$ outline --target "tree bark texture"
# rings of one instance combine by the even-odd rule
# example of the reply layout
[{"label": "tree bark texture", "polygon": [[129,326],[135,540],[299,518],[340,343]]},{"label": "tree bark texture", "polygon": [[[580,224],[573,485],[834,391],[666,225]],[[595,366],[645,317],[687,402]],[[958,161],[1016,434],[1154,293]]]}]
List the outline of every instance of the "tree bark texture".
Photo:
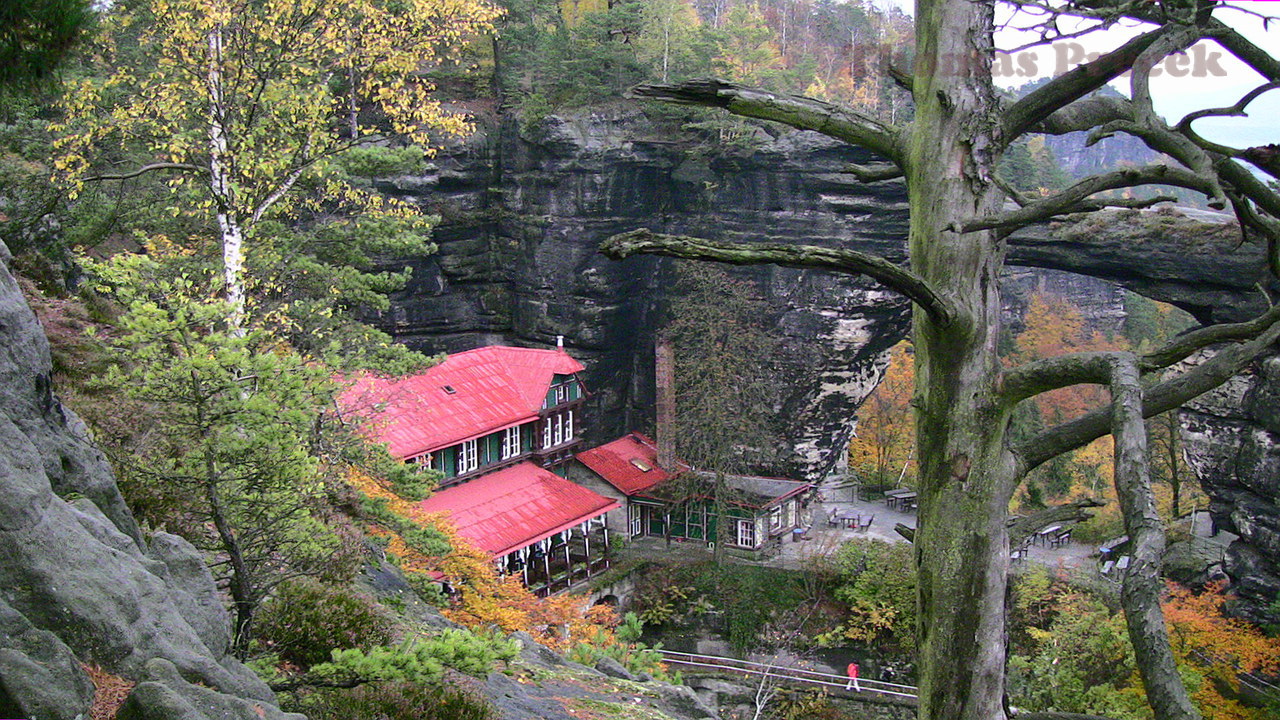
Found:
[{"label": "tree bark texture", "polygon": [[1158,514],[1150,482],[1147,436],[1142,407],[1142,393],[1136,361],[1131,356],[1117,358],[1111,383],[1112,403],[1112,433],[1115,443],[1114,458],[1115,482],[1126,531],[1132,540],[1132,561],[1124,576],[1121,599],[1131,642],[1151,707],[1160,720],[1199,720],[1200,716],[1192,705],[1178,672],[1169,642],[1160,600],[1163,588],[1161,572],[1165,541],[1163,523]]},{"label": "tree bark texture", "polygon": [[210,188],[216,208],[216,216],[222,243],[224,282],[224,295],[230,310],[228,324],[234,334],[243,334],[245,296],[243,276],[244,256],[244,235],[242,223],[235,210],[235,187],[230,165],[231,154],[225,130],[224,118],[226,113],[222,73],[223,35],[221,28],[214,28],[208,35],[209,62],[206,77],[206,83],[209,101],[208,120]]},{"label": "tree bark texture", "polygon": [[1004,606],[1009,548],[1006,515],[1017,466],[1003,444],[1010,410],[997,400],[1000,370],[996,349],[1000,325],[998,278],[1005,250],[992,230],[957,233],[950,228],[957,219],[996,215],[1003,199],[992,180],[998,105],[990,77],[992,6],[987,3],[920,0],[917,4],[917,65],[912,87],[917,111],[906,144],[906,169],[911,211],[909,243],[912,270],[957,309],[955,320],[943,325],[918,312],[914,324],[920,504],[915,544],[919,578],[919,719],[924,720],[989,720],[1004,718],[1005,630]]}]

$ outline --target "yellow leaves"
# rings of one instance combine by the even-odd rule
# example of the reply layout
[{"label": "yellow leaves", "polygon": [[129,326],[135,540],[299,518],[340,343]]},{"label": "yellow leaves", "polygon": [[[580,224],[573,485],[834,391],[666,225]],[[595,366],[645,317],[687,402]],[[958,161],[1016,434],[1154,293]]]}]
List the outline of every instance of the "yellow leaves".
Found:
[{"label": "yellow leaves", "polygon": [[452,550],[443,557],[429,557],[412,548],[395,532],[386,528],[372,528],[369,533],[388,540],[387,550],[396,557],[406,572],[430,575],[441,573],[460,591],[453,605],[444,612],[448,618],[472,628],[484,628],[496,626],[506,632],[526,630],[551,646],[564,650],[573,643],[601,634],[606,637],[612,637],[611,626],[617,622],[612,613],[592,611],[582,597],[562,596],[540,599],[526,589],[517,576],[500,576],[494,568],[492,558],[460,535],[443,514],[422,512],[417,504],[400,498],[367,473],[351,468],[346,474],[347,483],[371,499],[383,501],[390,512],[421,525],[434,527],[447,538]]},{"label": "yellow leaves", "polygon": [[858,410],[856,434],[849,443],[849,465],[865,478],[880,482],[895,481],[905,471],[912,476],[914,464],[912,455],[915,439],[914,422],[910,402],[914,389],[914,363],[909,341],[902,341],[891,350],[890,361],[880,384]]},{"label": "yellow leaves", "polygon": [[112,15],[102,56],[115,57],[115,43],[135,43],[155,61],[155,70],[142,76],[122,67],[94,87],[88,79],[65,97],[66,122],[60,125],[58,177],[73,191],[90,171],[90,151],[112,137],[148,146],[156,158],[209,167],[213,151],[211,133],[215,128],[228,139],[222,162],[233,171],[237,188],[227,210],[242,218],[254,218],[265,202],[275,204],[284,215],[297,200],[289,191],[318,162],[381,133],[379,127],[345,126],[334,120],[375,106],[397,131],[424,143],[433,132],[460,133],[470,129],[464,118],[448,113],[431,96],[432,88],[419,77],[424,65],[478,33],[489,31],[500,10],[484,0],[412,0],[394,7],[369,0],[152,0],[148,17]]}]

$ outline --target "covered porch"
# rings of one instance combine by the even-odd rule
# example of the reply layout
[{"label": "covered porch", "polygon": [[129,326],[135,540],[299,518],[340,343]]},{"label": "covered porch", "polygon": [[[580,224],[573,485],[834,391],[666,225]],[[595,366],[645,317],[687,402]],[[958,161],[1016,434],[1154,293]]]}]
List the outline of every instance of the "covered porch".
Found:
[{"label": "covered porch", "polygon": [[609,546],[609,531],[605,524],[605,518],[601,515],[507,554],[497,559],[496,568],[503,575],[518,574],[527,588],[541,598],[562,591],[602,573],[610,567],[612,558]]},{"label": "covered porch", "polygon": [[601,572],[609,566],[607,531],[604,514],[620,506],[618,502],[573,483],[529,462],[523,462],[438,492],[419,505],[426,512],[445,512],[462,537],[489,554],[498,573],[518,575],[530,589],[541,596],[546,596]]}]

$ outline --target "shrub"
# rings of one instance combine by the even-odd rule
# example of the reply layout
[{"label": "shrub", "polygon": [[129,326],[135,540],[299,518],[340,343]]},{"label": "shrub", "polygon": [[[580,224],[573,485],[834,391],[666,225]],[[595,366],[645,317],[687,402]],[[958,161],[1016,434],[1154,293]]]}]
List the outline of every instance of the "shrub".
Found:
[{"label": "shrub", "polygon": [[517,642],[480,635],[464,630],[445,630],[436,636],[424,639],[412,639],[394,647],[352,648],[332,651],[332,661],[317,665],[311,670],[315,677],[334,680],[399,681],[429,684],[439,681],[447,667],[472,676],[486,676],[497,660],[509,660],[518,654]]},{"label": "shrub", "polygon": [[499,714],[486,700],[470,690],[454,684],[434,685],[421,685],[408,682],[383,682],[360,686],[352,689],[315,691],[299,697],[296,702],[297,708],[313,720],[497,720]]},{"label": "shrub", "polygon": [[844,634],[850,639],[875,642],[886,632],[901,648],[912,649],[915,643],[916,579],[912,547],[905,543],[892,544],[877,540],[867,541],[860,540],[847,543],[838,551],[836,561],[840,581],[834,592],[835,598],[850,605],[849,617]]},{"label": "shrub", "polygon": [[256,634],[271,652],[277,653],[283,661],[306,667],[327,661],[335,649],[359,648],[366,649],[390,643],[394,640],[392,617],[371,598],[348,587],[325,585],[310,578],[288,583],[280,587],[275,595],[264,603],[257,617]]}]

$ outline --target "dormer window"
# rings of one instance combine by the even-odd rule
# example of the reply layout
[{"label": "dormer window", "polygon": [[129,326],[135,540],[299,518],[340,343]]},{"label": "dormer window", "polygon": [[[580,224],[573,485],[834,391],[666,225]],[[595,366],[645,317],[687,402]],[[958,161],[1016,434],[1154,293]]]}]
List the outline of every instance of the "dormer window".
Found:
[{"label": "dormer window", "polygon": [[631,464],[643,472],[650,472],[652,469],[652,467],[640,459],[631,459]]},{"label": "dormer window", "polygon": [[456,390],[453,386],[449,385],[443,385],[442,388],[446,393],[451,395],[456,394]]}]

